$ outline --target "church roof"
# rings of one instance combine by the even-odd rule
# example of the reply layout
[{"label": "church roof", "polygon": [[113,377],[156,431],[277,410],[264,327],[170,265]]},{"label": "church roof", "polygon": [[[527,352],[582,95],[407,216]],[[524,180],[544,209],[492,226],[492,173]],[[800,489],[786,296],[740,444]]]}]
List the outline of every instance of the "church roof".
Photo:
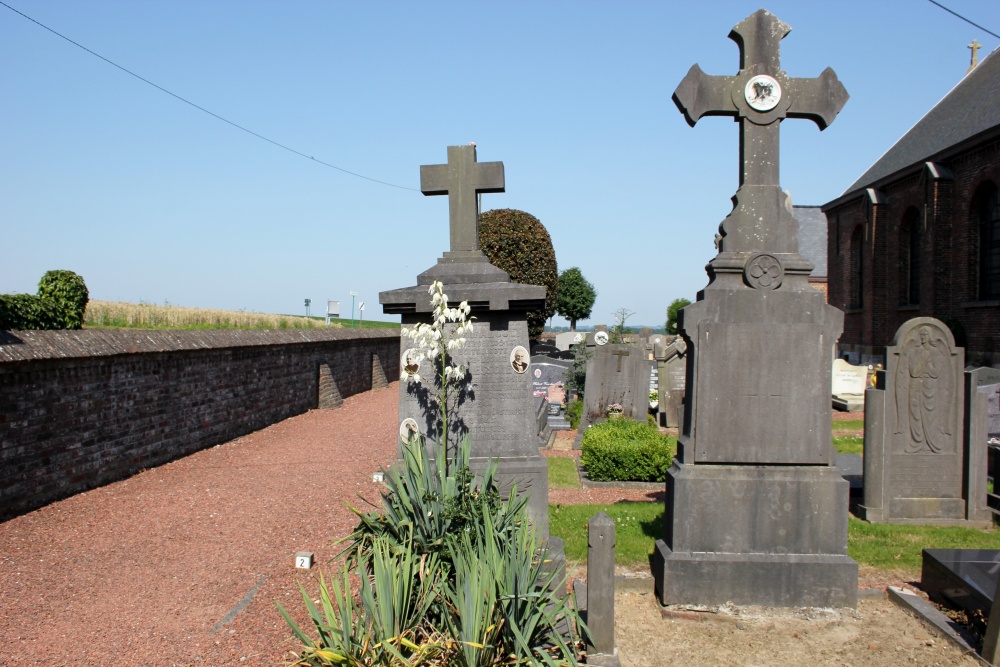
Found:
[{"label": "church roof", "polygon": [[818,206],[801,206],[795,205],[793,209],[793,214],[798,224],[798,235],[799,255],[815,264],[811,276],[825,278],[827,274],[827,217]]},{"label": "church roof", "polygon": [[846,189],[843,196],[865,188],[879,185],[884,180],[912,166],[943,158],[960,144],[990,130],[1000,128],[1000,48],[987,56],[856,181]]}]

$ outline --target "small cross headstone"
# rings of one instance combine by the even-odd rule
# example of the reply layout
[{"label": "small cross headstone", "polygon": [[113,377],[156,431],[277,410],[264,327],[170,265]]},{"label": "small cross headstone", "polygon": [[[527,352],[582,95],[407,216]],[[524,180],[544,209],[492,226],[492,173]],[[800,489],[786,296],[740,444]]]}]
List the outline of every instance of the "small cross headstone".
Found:
[{"label": "small cross headstone", "polygon": [[618,357],[617,361],[617,365],[616,372],[620,373],[622,369],[622,357],[631,355],[629,349],[616,349],[610,353]]}]

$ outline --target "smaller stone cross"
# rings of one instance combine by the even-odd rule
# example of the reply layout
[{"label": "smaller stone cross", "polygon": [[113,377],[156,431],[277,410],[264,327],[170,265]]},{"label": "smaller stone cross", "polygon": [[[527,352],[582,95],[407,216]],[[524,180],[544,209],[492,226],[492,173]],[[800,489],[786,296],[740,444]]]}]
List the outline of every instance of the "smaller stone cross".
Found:
[{"label": "smaller stone cross", "polygon": [[622,367],[622,357],[630,355],[630,351],[626,349],[619,349],[610,353],[618,357],[617,364],[617,372],[621,373]]},{"label": "smaller stone cross", "polygon": [[478,209],[477,194],[482,193],[500,193],[505,191],[504,168],[502,162],[477,163],[476,158],[476,147],[472,144],[464,146],[448,146],[448,164],[432,165],[421,165],[421,190],[424,195],[449,195],[450,247],[451,252],[480,252],[478,230]]},{"label": "smaller stone cross", "polygon": [[971,72],[978,64],[978,51],[982,46],[975,38],[973,42],[966,46],[971,50],[971,57],[969,69],[968,68],[967,73]]}]

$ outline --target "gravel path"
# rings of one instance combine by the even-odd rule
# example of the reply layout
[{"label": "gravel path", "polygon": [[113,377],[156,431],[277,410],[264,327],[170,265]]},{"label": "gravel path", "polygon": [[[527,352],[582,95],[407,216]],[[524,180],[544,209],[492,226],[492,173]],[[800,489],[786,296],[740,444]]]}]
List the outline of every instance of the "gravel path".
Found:
[{"label": "gravel path", "polygon": [[296,551],[313,551],[321,564],[338,553],[330,539],[345,535],[356,524],[344,503],[359,504],[358,492],[374,500],[379,494],[370,474],[395,459],[398,389],[395,383],[388,388],[348,398],[340,410],[312,411],[252,434],[0,524],[0,665],[274,665],[284,663],[294,643],[283,643],[291,634],[274,607],[278,598],[294,613],[302,607],[295,582],[301,580],[314,589],[313,573],[293,569]]}]

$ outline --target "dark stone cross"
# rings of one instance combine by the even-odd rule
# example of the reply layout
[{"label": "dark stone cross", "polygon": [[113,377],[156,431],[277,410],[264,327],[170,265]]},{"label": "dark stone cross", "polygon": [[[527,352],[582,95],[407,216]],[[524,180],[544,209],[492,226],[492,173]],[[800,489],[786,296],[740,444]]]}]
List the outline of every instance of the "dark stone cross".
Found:
[{"label": "dark stone cross", "polygon": [[426,196],[449,194],[450,252],[479,252],[477,193],[500,193],[505,191],[504,168],[502,162],[477,163],[476,158],[476,148],[472,144],[464,146],[448,146],[448,163],[440,165],[424,165],[420,166],[421,190]]},{"label": "dark stone cross", "polygon": [[[692,127],[702,116],[734,116],[740,124],[740,191],[737,195],[737,209],[750,209],[756,219],[752,223],[756,230],[724,229],[723,237],[733,234],[724,250],[743,252],[766,249],[784,251],[781,247],[764,248],[769,236],[780,245],[779,234],[760,233],[760,227],[777,226],[784,202],[779,183],[779,124],[784,118],[805,118],[813,120],[822,130],[830,124],[848,99],[848,94],[832,69],[828,68],[816,79],[790,78],[780,69],[780,41],[791,31],[790,27],[762,8],[734,27],[728,36],[740,47],[740,72],[734,76],[707,76],[696,63],[675,90],[673,100]],[[792,233],[792,247],[788,251],[797,253],[797,241]],[[773,189],[773,193],[753,189],[757,186]]]},{"label": "dark stone cross", "polygon": [[617,372],[621,373],[622,365],[622,357],[626,356],[630,356],[630,351],[626,349],[627,350],[618,349],[610,353],[618,357],[617,362]]}]

